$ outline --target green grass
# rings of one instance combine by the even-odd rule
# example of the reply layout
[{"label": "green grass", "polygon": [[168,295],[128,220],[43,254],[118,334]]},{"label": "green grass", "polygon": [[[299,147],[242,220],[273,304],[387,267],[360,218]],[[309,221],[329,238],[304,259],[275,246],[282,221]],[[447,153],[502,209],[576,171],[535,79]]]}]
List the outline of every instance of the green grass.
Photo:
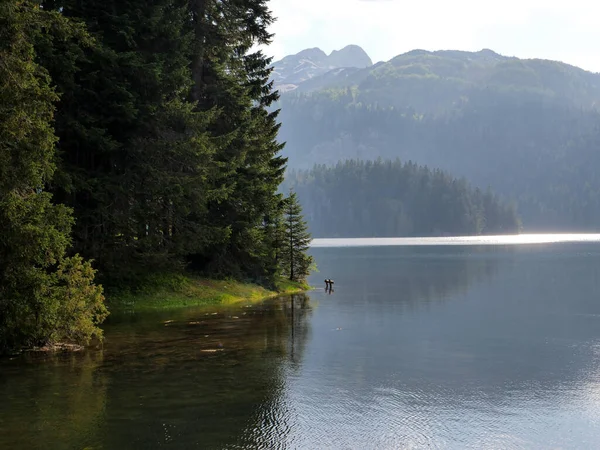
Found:
[{"label": "green grass", "polygon": [[306,283],[295,282],[285,278],[282,278],[277,284],[277,288],[276,292],[279,294],[291,294],[308,291],[312,288]]},{"label": "green grass", "polygon": [[231,305],[240,302],[256,302],[279,295],[303,292],[310,289],[309,285],[282,279],[276,284],[276,290],[270,290],[258,285],[229,279],[225,280],[219,280],[181,275],[164,275],[148,280],[145,284],[134,291],[123,291],[107,295],[107,305],[110,310],[131,310],[140,311],[172,309],[193,306]]}]

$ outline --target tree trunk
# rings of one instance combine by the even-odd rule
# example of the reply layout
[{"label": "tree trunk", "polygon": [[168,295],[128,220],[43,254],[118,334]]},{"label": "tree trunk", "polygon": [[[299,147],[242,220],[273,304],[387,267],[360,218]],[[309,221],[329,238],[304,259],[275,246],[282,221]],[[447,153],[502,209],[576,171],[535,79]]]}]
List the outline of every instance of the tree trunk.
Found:
[{"label": "tree trunk", "polygon": [[294,259],[293,238],[293,223],[290,214],[290,220],[289,224],[290,228],[290,243],[289,241],[290,249],[290,281],[294,281]]},{"label": "tree trunk", "polygon": [[202,97],[201,93],[204,82],[204,57],[205,31],[203,28],[206,9],[206,0],[190,0],[190,11],[193,18],[195,38],[195,52],[192,61],[192,77],[194,83],[192,89],[192,100],[198,102],[200,101]]}]

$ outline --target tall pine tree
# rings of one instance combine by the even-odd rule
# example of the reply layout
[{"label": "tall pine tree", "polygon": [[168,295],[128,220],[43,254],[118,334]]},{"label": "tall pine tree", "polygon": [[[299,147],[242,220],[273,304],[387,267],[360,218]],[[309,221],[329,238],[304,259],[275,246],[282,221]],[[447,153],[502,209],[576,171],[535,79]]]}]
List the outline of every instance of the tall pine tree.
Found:
[{"label": "tall pine tree", "polygon": [[228,143],[215,155],[222,168],[215,182],[228,190],[228,197],[210,203],[210,220],[230,232],[227,241],[217,243],[204,255],[196,255],[196,261],[204,262],[209,271],[264,281],[272,280],[276,272],[271,241],[272,219],[278,215],[277,209],[281,200],[276,191],[283,178],[286,159],[279,155],[283,146],[276,141],[279,125],[276,121],[278,112],[269,113],[267,109],[278,97],[269,79],[271,71],[270,60],[262,52],[251,50],[257,44],[268,44],[272,37],[267,28],[274,20],[265,0],[242,0],[238,2],[221,2],[214,0],[190,0],[190,9],[196,35],[196,50],[192,68],[194,83],[193,95],[200,109],[218,108],[219,115],[211,129],[215,136],[228,137]]}]

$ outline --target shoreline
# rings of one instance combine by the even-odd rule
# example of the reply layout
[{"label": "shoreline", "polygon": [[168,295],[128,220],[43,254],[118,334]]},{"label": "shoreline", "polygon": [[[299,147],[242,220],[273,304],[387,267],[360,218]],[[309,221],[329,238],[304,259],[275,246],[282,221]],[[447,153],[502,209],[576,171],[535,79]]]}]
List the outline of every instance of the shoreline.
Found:
[{"label": "shoreline", "polygon": [[[106,305],[110,313],[117,315],[133,313],[146,313],[181,309],[189,307],[201,307],[234,306],[243,302],[258,303],[279,296],[298,294],[315,289],[306,283],[294,282],[282,278],[277,284],[277,290],[269,290],[257,284],[228,279],[221,280],[185,275],[166,275],[153,280],[134,292],[124,291],[106,296]],[[82,351],[90,347],[89,345],[82,345],[65,342],[52,342],[44,345],[21,349],[18,353],[0,355],[2,359],[6,358],[11,359],[26,354],[74,353]]]},{"label": "shoreline", "polygon": [[231,279],[220,280],[182,275],[177,275],[158,280],[134,292],[122,292],[106,295],[106,304],[110,313],[156,311],[197,306],[226,306],[244,302],[260,302],[277,296],[295,294],[309,291],[314,288],[306,283],[294,282],[282,278],[277,284],[276,290],[269,290],[257,284],[243,282]]}]

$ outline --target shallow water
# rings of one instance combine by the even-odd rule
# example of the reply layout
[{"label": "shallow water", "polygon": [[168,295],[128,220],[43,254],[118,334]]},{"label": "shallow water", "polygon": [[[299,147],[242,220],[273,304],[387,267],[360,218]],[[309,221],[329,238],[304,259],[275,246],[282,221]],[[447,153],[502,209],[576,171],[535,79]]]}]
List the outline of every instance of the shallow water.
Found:
[{"label": "shallow water", "polygon": [[[34,449],[285,448],[396,448],[501,449],[600,448],[600,243],[589,241],[516,245],[462,245],[313,247],[312,251],[321,270],[310,279],[318,288],[307,295],[272,300],[260,305],[112,317],[103,348],[66,356],[27,358],[0,361],[0,448]],[[324,292],[323,278],[334,278],[334,293]]]}]

